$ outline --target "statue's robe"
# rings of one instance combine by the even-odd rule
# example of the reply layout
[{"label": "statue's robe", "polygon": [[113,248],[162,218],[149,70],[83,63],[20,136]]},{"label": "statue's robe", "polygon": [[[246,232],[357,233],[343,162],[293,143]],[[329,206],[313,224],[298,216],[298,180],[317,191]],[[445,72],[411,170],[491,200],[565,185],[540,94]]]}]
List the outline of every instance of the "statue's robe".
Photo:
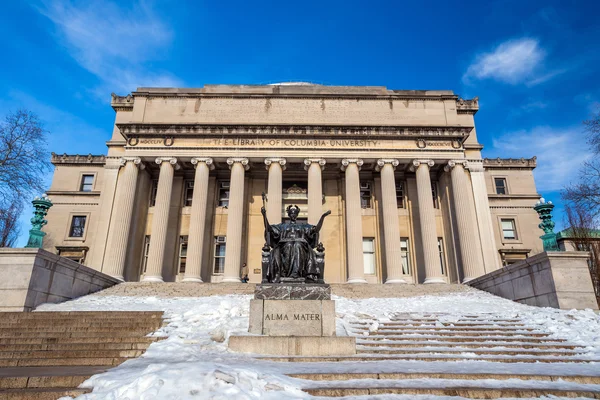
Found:
[{"label": "statue's robe", "polygon": [[267,242],[273,249],[270,262],[269,270],[269,274],[276,282],[281,278],[308,278],[315,279],[319,274],[315,253],[313,250],[318,244],[319,234],[316,230],[314,225],[288,222],[274,225],[271,225],[271,232],[266,231],[267,238]]}]

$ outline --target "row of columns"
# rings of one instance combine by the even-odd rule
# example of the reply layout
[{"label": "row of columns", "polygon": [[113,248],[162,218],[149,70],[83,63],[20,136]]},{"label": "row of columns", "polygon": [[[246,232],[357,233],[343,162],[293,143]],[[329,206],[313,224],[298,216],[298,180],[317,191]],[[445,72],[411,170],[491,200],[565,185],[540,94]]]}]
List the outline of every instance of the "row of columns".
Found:
[{"label": "row of columns", "polygon": [[[117,185],[116,199],[111,221],[105,268],[108,274],[123,280],[128,239],[135,196],[138,168],[144,168],[139,157],[124,157],[121,163],[124,169]],[[469,205],[469,185],[465,170],[466,161],[449,161],[444,170],[450,171],[462,262],[465,282],[484,274],[482,253],[476,246],[477,225],[474,214]],[[345,175],[346,224],[348,283],[365,283],[362,244],[362,221],[359,172],[363,163],[363,159],[343,159],[341,168]],[[446,283],[440,265],[434,207],[431,192],[430,168],[434,165],[434,160],[414,160],[410,168],[416,173],[418,208],[426,276],[424,283]],[[179,168],[176,157],[160,157],[155,160],[160,169],[146,273],[142,281],[161,282],[174,171]],[[398,159],[378,159],[376,169],[381,175],[384,241],[387,271],[386,283],[406,283],[402,272],[400,239],[394,170],[400,164]],[[227,241],[223,282],[238,282],[241,261],[245,171],[249,170],[249,160],[245,158],[228,158],[227,163],[231,169],[229,202],[227,224]],[[214,168],[212,158],[192,158],[191,162],[196,167],[188,243],[188,255],[184,282],[201,282],[201,268],[207,208],[207,193],[210,170]],[[285,158],[266,158],[265,163],[268,173],[268,194],[267,217],[272,224],[281,223],[282,197],[282,175],[286,165]],[[327,162],[323,158],[304,159],[305,169],[308,173],[308,223],[316,224],[322,212],[322,170]]]}]

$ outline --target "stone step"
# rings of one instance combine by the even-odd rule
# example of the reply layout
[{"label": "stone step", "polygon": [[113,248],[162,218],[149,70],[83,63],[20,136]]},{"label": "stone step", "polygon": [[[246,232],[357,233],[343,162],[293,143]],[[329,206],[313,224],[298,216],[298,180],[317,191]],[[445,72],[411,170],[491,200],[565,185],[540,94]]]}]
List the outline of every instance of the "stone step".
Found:
[{"label": "stone step", "polygon": [[101,318],[124,319],[141,318],[146,319],[153,318],[162,319],[164,312],[162,311],[54,311],[48,312],[44,311],[44,312],[17,313],[13,312],[0,312],[0,320],[15,319],[46,319],[67,318],[79,319],[86,317],[92,317],[96,319]]},{"label": "stone step", "polygon": [[129,358],[69,358],[65,359],[55,358],[40,358],[38,359],[0,359],[0,367],[22,367],[45,366],[115,366],[121,364]]},{"label": "stone step", "polygon": [[369,335],[365,336],[355,336],[359,339],[377,340],[393,342],[420,341],[426,342],[430,341],[449,342],[471,342],[475,343],[486,342],[510,342],[543,343],[564,343],[568,341],[566,339],[552,338],[522,337],[500,336],[449,336],[427,335]]},{"label": "stone step", "polygon": [[14,332],[0,332],[0,339],[3,338],[73,338],[96,337],[111,337],[115,336],[120,337],[142,337],[152,332],[144,329],[140,330],[127,330],[115,331],[109,329],[98,332],[94,330],[88,331],[56,331],[32,332],[28,331]]},{"label": "stone step", "polygon": [[449,356],[441,355],[404,355],[392,354],[388,355],[382,354],[366,354],[342,357],[334,357],[326,356],[322,357],[300,356],[293,357],[281,356],[259,356],[258,358],[266,361],[289,362],[347,362],[370,361],[404,361],[408,360],[427,361],[442,361],[446,362],[457,361],[467,361],[472,360],[493,362],[506,363],[579,363],[600,362],[598,359],[589,359],[586,357],[560,357],[518,356],[486,356],[482,355],[475,357],[456,355]]},{"label": "stone step", "polygon": [[164,336],[154,336],[150,337],[144,336],[91,336],[74,337],[30,337],[4,338],[0,338],[0,345],[21,344],[37,344],[70,343],[88,343],[92,344],[97,343],[150,343],[166,339]]},{"label": "stone step", "polygon": [[538,349],[569,349],[571,350],[580,349],[584,350],[584,347],[568,344],[549,344],[522,342],[497,342],[493,343],[477,342],[455,342],[433,341],[428,340],[400,342],[396,341],[378,341],[358,340],[357,345],[368,347],[377,347],[381,346],[403,348],[411,348],[416,346],[437,347],[445,347],[454,346],[467,349],[474,348],[484,349],[487,348],[501,348]]},{"label": "stone step", "polygon": [[[523,327],[530,326],[529,324],[521,323],[471,323],[440,322],[445,326],[470,327]],[[412,326],[433,327],[437,327],[436,322],[378,322],[379,326],[388,327],[397,327]],[[372,322],[351,322],[350,324],[353,326],[362,327],[366,326],[368,327],[377,321]]]},{"label": "stone step", "polygon": [[480,380],[484,379],[505,380],[512,379],[544,381],[562,381],[586,384],[600,384],[600,376],[562,375],[529,375],[505,373],[505,374],[480,373],[470,374],[464,373],[460,374],[456,373],[422,372],[415,373],[395,372],[388,372],[384,373],[310,373],[288,374],[290,377],[307,380],[320,381],[335,381],[364,379],[393,380],[420,379],[443,379]]},{"label": "stone step", "polygon": [[399,387],[381,387],[375,388],[345,387],[305,388],[302,390],[314,396],[332,397],[378,395],[391,394],[414,395],[455,396],[464,398],[485,399],[514,398],[539,398],[543,396],[553,396],[573,398],[579,397],[600,399],[600,393],[592,389],[586,390],[531,389],[525,388],[509,388],[495,389],[465,386],[466,387],[448,388],[438,388],[416,387],[411,388]]},{"label": "stone step", "polygon": [[150,343],[130,343],[124,342],[122,343],[71,343],[49,344],[8,344],[0,345],[0,352],[15,351],[23,351],[27,352],[32,351],[44,351],[67,350],[86,350],[90,349],[99,350],[144,350],[149,347]]},{"label": "stone step", "polygon": [[425,347],[423,348],[397,349],[373,348],[364,349],[358,348],[357,350],[357,354],[459,354],[463,353],[487,355],[504,355],[509,356],[528,355],[551,356],[573,356],[582,353],[559,351],[552,351],[526,350],[522,349],[518,350],[505,350],[463,349],[438,349]]},{"label": "stone step", "polygon": [[55,400],[67,396],[74,398],[90,392],[92,390],[86,389],[79,389],[54,387],[56,388],[41,388],[19,389],[14,389],[0,390],[0,400]]},{"label": "stone step", "polygon": [[61,325],[52,325],[46,324],[41,326],[31,327],[22,327],[0,328],[0,334],[23,333],[25,330],[27,333],[48,332],[112,332],[117,333],[125,331],[129,332],[150,333],[158,329],[159,327],[156,328],[147,326],[117,327],[110,326],[98,327],[79,326]]},{"label": "stone step", "polygon": [[[371,332],[375,335],[418,335],[441,336],[463,336],[467,337],[488,336],[488,335],[496,337],[536,337],[541,338],[550,336],[550,334],[546,333],[526,331],[506,332],[498,331],[474,332],[466,331],[454,331],[446,329],[441,330],[386,330]],[[356,332],[355,336],[360,335],[360,332]]]},{"label": "stone step", "polygon": [[[379,332],[380,331],[395,331],[399,332],[415,330],[423,331],[426,330],[434,332],[441,331],[466,332],[492,332],[513,333],[528,332],[539,331],[540,328],[527,327],[509,328],[487,327],[478,328],[445,326],[444,327],[432,326],[395,326],[391,327],[385,326],[378,326],[375,331]],[[359,332],[365,331],[369,331],[371,327],[365,326],[351,326],[352,329]]]},{"label": "stone step", "polygon": [[[112,321],[52,321],[52,326],[62,326],[98,328],[110,326],[110,327],[121,328],[158,328],[165,325],[167,325],[159,320],[153,320],[147,321],[120,321],[116,322]],[[0,329],[9,329],[20,328],[35,329],[35,328],[47,326],[49,321],[31,320],[26,321],[18,321],[12,322],[0,321]]]},{"label": "stone step", "polygon": [[[457,320],[457,322],[474,322],[486,324],[493,323],[524,323],[524,321],[520,319],[514,319],[494,318],[488,319],[484,318],[472,319],[465,319],[464,317]],[[390,322],[405,322],[409,321],[418,322],[423,322],[434,323],[440,320],[435,316],[434,318],[390,318]]]},{"label": "stone step", "polygon": [[0,377],[0,390],[7,389],[41,388],[76,388],[93,375],[86,374],[86,375],[54,376],[39,376],[29,377],[25,376],[17,377]]},{"label": "stone step", "polygon": [[137,357],[144,353],[144,350],[92,350],[89,349],[85,350],[60,350],[38,351],[12,351],[0,352],[0,360],[21,359],[56,359],[79,358],[128,358]]}]

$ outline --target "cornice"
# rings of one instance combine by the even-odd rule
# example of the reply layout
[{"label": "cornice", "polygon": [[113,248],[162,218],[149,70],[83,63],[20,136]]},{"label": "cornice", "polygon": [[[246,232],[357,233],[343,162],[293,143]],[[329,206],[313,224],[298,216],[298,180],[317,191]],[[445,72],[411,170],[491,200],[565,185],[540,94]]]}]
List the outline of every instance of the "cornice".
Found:
[{"label": "cornice", "polygon": [[134,100],[132,94],[129,94],[125,96],[121,96],[114,94],[116,93],[111,93],[111,104],[112,108],[116,111],[133,111],[133,106]]},{"label": "cornice", "polygon": [[518,159],[510,158],[483,158],[484,168],[489,169],[495,168],[499,169],[514,168],[519,168],[532,169],[536,168],[537,164],[537,158],[535,156],[529,159],[523,158]]},{"label": "cornice", "polygon": [[45,192],[50,196],[56,196],[60,195],[71,196],[89,196],[91,197],[100,196],[101,192],[99,191],[81,192],[83,191],[62,191],[56,190],[54,191],[49,191]]},{"label": "cornice", "polygon": [[91,153],[86,156],[75,154],[77,155],[69,155],[65,153],[61,155],[59,155],[53,152],[51,155],[51,160],[52,164],[57,165],[78,165],[82,164],[93,165],[104,165],[106,161],[106,155],[92,155]]},{"label": "cornice", "polygon": [[508,194],[504,195],[500,194],[488,194],[488,198],[491,199],[497,200],[508,199],[530,199],[539,200],[541,196],[538,194]]},{"label": "cornice", "polygon": [[363,136],[388,138],[393,137],[411,137],[434,138],[445,137],[458,138],[464,141],[469,135],[474,127],[456,126],[433,127],[419,126],[342,126],[320,125],[221,125],[199,124],[153,124],[117,123],[116,126],[128,141],[142,136],[147,137],[160,137],[167,138],[175,136],[196,137],[204,137],[212,135],[219,136],[262,136],[277,137],[310,135],[327,137],[350,136]]}]

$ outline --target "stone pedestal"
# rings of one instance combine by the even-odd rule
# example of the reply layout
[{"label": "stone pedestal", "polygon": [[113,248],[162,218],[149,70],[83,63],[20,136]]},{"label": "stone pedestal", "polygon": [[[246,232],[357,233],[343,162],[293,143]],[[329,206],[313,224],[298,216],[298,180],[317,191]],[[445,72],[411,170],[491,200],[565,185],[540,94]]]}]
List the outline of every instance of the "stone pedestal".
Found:
[{"label": "stone pedestal", "polygon": [[262,284],[256,286],[255,297],[250,304],[249,333],[261,336],[230,336],[229,346],[231,351],[275,355],[301,355],[310,356],[352,355],[356,353],[355,338],[347,337],[336,337],[335,310],[335,301],[331,300],[331,289],[329,285],[319,284]]}]

